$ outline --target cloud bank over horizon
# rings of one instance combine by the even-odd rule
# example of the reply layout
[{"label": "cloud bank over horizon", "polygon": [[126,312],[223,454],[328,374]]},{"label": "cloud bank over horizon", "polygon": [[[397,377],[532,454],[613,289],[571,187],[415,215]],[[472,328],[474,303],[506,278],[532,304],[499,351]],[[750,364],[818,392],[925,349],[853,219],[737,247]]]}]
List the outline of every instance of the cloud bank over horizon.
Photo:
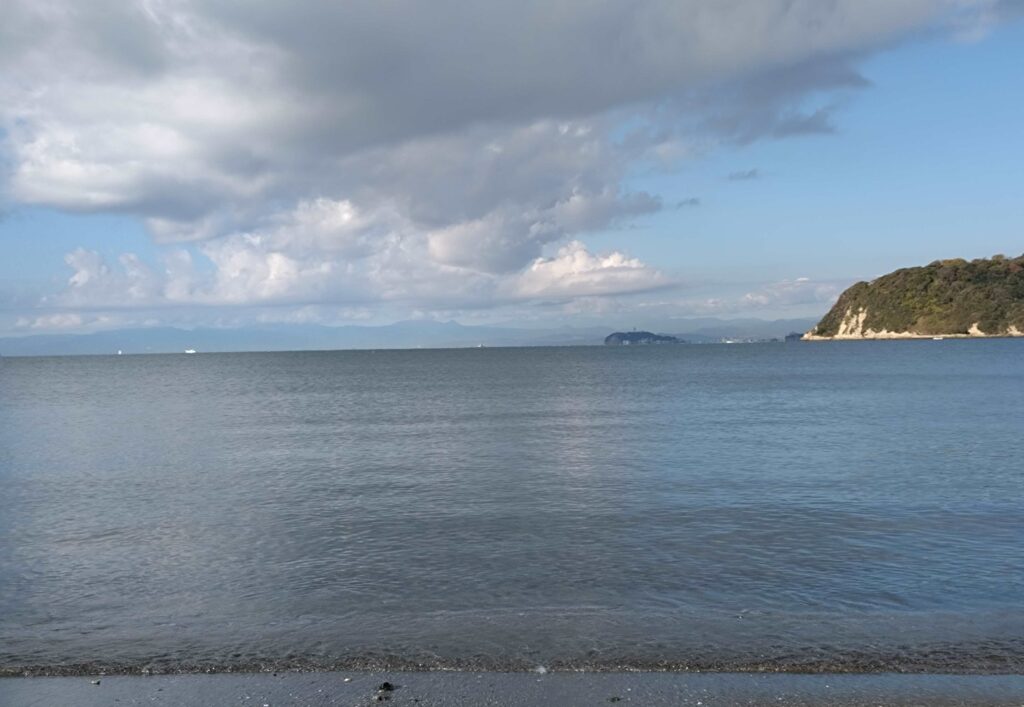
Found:
[{"label": "cloud bank over horizon", "polygon": [[[647,306],[731,313],[783,305],[828,302],[842,288],[835,283],[786,280],[720,302],[686,299],[683,280],[672,268],[629,254],[632,226],[660,212],[704,203],[699,194],[677,202],[632,180],[636,173],[670,173],[725,146],[832,133],[841,96],[870,85],[856,67],[868,55],[930,33],[974,35],[1017,11],[1015,4],[990,0],[677,0],[466,3],[357,0],[347,3],[162,0],[75,2],[68,0],[16,0],[6,4],[0,28],[0,145],[5,201],[11,206],[126,215],[140,220],[156,244],[154,258],[126,252],[112,261],[87,242],[65,254],[69,280],[18,315],[20,329],[73,329],[189,317],[226,309],[334,321],[380,316],[535,316]],[[591,233],[620,233],[623,245],[595,248],[586,242]],[[760,167],[729,173],[731,182],[766,178]]]}]

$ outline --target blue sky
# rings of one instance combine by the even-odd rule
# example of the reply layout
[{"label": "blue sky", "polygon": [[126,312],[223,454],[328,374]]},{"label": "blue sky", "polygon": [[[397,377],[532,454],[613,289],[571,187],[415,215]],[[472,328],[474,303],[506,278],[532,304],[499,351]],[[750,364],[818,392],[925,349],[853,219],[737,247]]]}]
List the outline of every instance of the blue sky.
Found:
[{"label": "blue sky", "polygon": [[[689,278],[744,282],[757,281],[766,267],[773,277],[863,278],[945,257],[986,257],[995,253],[1024,253],[1024,90],[1020,90],[1024,61],[1024,23],[1000,27],[980,41],[951,41],[948,36],[916,41],[866,60],[860,69],[872,85],[847,97],[836,117],[836,133],[757,143],[719,151],[685,165],[677,174],[639,176],[637,183],[672,202],[694,196],[701,200],[700,207],[669,210],[644,220],[644,229],[630,241],[629,251],[649,261],[670,257]],[[732,183],[726,175],[757,168],[760,178]],[[621,243],[620,233],[610,232],[592,240],[603,247]]]},{"label": "blue sky", "polygon": [[[1023,23],[1008,3],[891,2],[837,4],[837,15],[814,8],[765,13],[766,4],[738,4],[752,27],[741,27],[706,3],[639,3],[633,16],[582,5],[567,20],[548,17],[542,5],[477,18],[481,46],[449,51],[442,36],[409,33],[406,45],[345,52],[273,33],[282,4],[260,3],[267,24],[245,17],[205,14],[190,3],[170,4],[174,15],[65,12],[43,17],[14,3],[19,42],[0,54],[4,173],[0,249],[0,335],[146,326],[243,326],[260,322],[380,323],[415,317],[541,325],[671,319],[700,316],[781,318],[819,316],[851,282],[934,259],[1024,252]],[[626,34],[636,19],[642,50],[611,66],[584,32],[603,22]],[[160,49],[97,45],[89,36],[131,31],[132,22]],[[300,3],[294,15],[299,26],[354,22]],[[492,29],[537,37],[530,57],[486,34]],[[416,23],[388,16],[372,19],[443,32],[457,16]],[[210,33],[177,34],[182,16]],[[643,15],[668,12],[653,37]],[[570,38],[582,47],[578,56],[563,49]],[[395,69],[403,56],[423,57]]]}]

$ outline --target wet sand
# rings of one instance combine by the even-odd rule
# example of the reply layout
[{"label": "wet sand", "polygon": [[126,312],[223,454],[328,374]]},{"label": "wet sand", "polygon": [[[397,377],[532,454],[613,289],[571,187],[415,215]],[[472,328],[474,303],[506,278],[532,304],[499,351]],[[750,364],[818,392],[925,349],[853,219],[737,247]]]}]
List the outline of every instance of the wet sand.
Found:
[{"label": "wet sand", "polygon": [[[277,706],[392,705],[397,706],[469,705],[693,705],[703,707],[737,705],[960,705],[1024,705],[1024,675],[830,675],[687,673],[556,673],[552,674],[443,672],[384,672],[376,673],[308,673],[0,678],[0,704],[10,707],[84,707],[116,705]],[[392,690],[377,689],[388,682]]]}]

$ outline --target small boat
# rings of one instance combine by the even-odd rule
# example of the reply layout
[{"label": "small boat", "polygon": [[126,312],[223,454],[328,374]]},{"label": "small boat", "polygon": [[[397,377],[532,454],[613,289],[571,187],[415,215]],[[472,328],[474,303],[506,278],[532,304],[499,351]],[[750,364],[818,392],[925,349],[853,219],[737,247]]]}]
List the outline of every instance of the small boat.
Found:
[{"label": "small boat", "polygon": [[195,354],[197,350],[193,349],[187,349],[183,352],[186,354]]},{"label": "small boat", "polygon": [[931,338],[935,341],[940,341],[944,339],[944,337],[940,336],[936,336]]}]

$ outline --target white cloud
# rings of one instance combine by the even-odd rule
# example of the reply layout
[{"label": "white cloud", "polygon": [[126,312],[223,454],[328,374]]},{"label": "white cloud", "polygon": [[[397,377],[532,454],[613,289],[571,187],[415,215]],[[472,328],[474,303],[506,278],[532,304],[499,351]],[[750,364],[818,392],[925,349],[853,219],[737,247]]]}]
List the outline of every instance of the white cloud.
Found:
[{"label": "white cloud", "polygon": [[650,290],[672,283],[667,277],[647,266],[638,259],[628,257],[617,251],[602,255],[593,255],[580,241],[573,241],[560,249],[554,258],[539,258],[514,281],[515,291],[522,297],[582,297]]},{"label": "white cloud", "polygon": [[849,283],[843,283],[832,281],[814,281],[806,277],[791,279],[768,284],[759,289],[745,294],[742,300],[744,304],[754,307],[774,307],[811,304],[832,304]]},{"label": "white cloud", "polygon": [[57,313],[55,314],[45,315],[32,318],[23,317],[18,319],[16,326],[20,328],[26,328],[35,330],[72,329],[82,328],[83,320],[82,316],[76,313]]},{"label": "white cloud", "polygon": [[85,310],[180,306],[281,305],[307,306],[326,303],[353,306],[379,301],[450,309],[454,307],[501,306],[533,299],[588,297],[652,290],[672,283],[668,277],[619,252],[594,255],[578,240],[561,247],[553,257],[537,257],[524,269],[492,270],[473,264],[451,264],[459,252],[474,252],[470,243],[448,242],[451,254],[436,254],[436,243],[451,236],[449,231],[420,231],[392,214],[388,232],[378,237],[367,237],[382,217],[364,214],[349,203],[322,199],[301,203],[289,216],[277,216],[267,229],[212,239],[194,247],[205,263],[197,263],[189,251],[177,248],[167,251],[160,267],[151,267],[129,252],[119,257],[116,264],[109,264],[98,252],[79,248],[65,258],[72,273],[63,292],[46,300],[48,307]]},{"label": "white cloud", "polygon": [[119,307],[151,302],[156,295],[154,276],[150,268],[134,254],[126,253],[119,258],[118,267],[110,267],[98,252],[79,248],[65,256],[65,263],[74,271],[67,282],[67,288],[60,296],[52,299],[62,306],[87,306],[102,305]]}]

